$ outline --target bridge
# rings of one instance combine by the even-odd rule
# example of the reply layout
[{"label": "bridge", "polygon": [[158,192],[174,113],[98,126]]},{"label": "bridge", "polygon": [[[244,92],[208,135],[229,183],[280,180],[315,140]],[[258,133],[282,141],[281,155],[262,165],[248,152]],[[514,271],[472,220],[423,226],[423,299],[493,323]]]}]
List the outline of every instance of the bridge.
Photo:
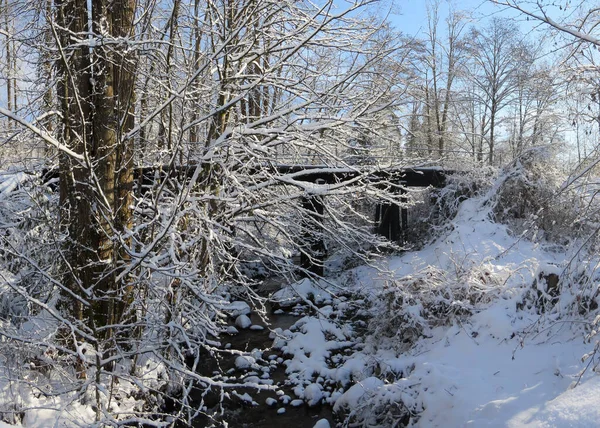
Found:
[{"label": "bridge", "polygon": [[[324,165],[301,165],[265,164],[250,170],[250,174],[266,174],[270,185],[291,185],[305,189],[305,193],[300,202],[306,216],[304,228],[308,232],[300,238],[303,249],[301,253],[301,266],[308,271],[323,276],[323,263],[326,256],[326,248],[320,233],[324,212],[324,199],[327,194],[327,187],[333,186],[337,188],[355,185],[359,183],[369,182],[399,196],[400,204],[386,201],[376,204],[374,221],[376,233],[393,242],[401,243],[406,238],[408,230],[408,208],[402,203],[408,201],[405,188],[414,187],[430,187],[439,188],[445,185],[447,175],[453,172],[437,167],[387,167],[381,168],[366,166],[345,166],[339,167]],[[191,178],[196,172],[199,165],[171,166],[148,166],[134,169],[134,179],[139,187],[152,186],[157,178],[177,178]],[[52,186],[58,186],[59,170],[56,168],[42,170],[42,181]]]},{"label": "bridge", "polygon": [[[380,169],[364,170],[353,168],[333,168],[325,166],[305,165],[278,165],[277,170],[282,182],[299,185],[299,181],[323,185],[332,185],[343,186],[356,184],[356,178],[361,178],[379,186],[386,187],[390,192],[400,194],[400,204],[384,201],[376,204],[374,221],[376,233],[384,237],[390,241],[400,243],[405,240],[408,232],[408,208],[401,203],[407,202],[406,187],[429,187],[440,188],[445,186],[447,175],[452,172],[436,167],[392,167]],[[301,266],[308,271],[320,276],[324,275],[323,264],[326,254],[326,249],[317,225],[322,224],[324,212],[324,198],[328,192],[321,191],[315,192],[307,191],[306,195],[302,197],[301,205],[310,218],[305,225],[305,229],[313,228],[312,232],[307,232],[302,238],[305,247],[301,253]]]}]

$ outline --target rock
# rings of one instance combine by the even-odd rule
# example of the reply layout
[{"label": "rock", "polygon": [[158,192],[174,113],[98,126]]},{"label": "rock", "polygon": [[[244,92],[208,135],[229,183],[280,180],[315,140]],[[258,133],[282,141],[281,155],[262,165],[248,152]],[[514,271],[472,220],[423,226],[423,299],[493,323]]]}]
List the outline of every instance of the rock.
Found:
[{"label": "rock", "polygon": [[251,325],[250,328],[250,330],[264,330],[264,327],[260,325]]},{"label": "rock", "polygon": [[554,297],[558,296],[559,292],[559,277],[556,273],[551,273],[545,276],[544,276],[547,286],[547,293],[553,297]]},{"label": "rock", "polygon": [[322,389],[319,384],[314,383],[307,386],[304,391],[304,398],[306,402],[310,407],[318,405],[321,401],[323,397]]},{"label": "rock", "polygon": [[239,332],[240,331],[233,326],[228,326],[226,330],[226,333],[232,335],[238,334]]},{"label": "rock", "polygon": [[303,400],[299,399],[295,399],[290,402],[290,405],[294,407],[298,407],[304,404]]},{"label": "rock", "polygon": [[330,424],[328,420],[326,419],[319,419],[321,420],[317,421],[313,428],[330,428]]},{"label": "rock", "polygon": [[265,400],[265,402],[266,404],[271,407],[276,405],[277,404],[277,400],[271,397],[270,397]]},{"label": "rock", "polygon": [[249,328],[252,324],[252,323],[249,317],[245,315],[240,315],[236,318],[235,323],[235,325],[241,329],[245,329]]},{"label": "rock", "polygon": [[277,411],[278,414],[282,414],[286,412],[286,409],[282,407],[281,409],[280,407]]},{"label": "rock", "polygon": [[235,318],[241,315],[247,315],[251,313],[251,308],[246,302],[240,301],[235,301],[230,303],[223,307],[223,311],[233,318]]},{"label": "rock", "polygon": [[248,376],[242,381],[246,384],[253,384],[257,385],[261,383],[260,378],[256,376]]},{"label": "rock", "polygon": [[256,361],[253,357],[247,356],[238,356],[235,361],[235,364],[236,368],[241,369],[246,369],[251,368],[251,367]]}]

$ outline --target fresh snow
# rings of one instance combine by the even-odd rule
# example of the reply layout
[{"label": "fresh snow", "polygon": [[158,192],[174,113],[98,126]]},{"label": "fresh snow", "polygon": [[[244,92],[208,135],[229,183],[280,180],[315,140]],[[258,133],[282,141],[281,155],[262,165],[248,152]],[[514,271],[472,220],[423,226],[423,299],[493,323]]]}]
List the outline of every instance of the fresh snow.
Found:
[{"label": "fresh snow", "polygon": [[[409,410],[413,427],[588,427],[600,425],[600,379],[595,372],[598,361],[595,333],[590,332],[594,315],[578,315],[569,305],[579,298],[564,286],[558,307],[546,312],[524,304],[528,298],[548,297],[549,290],[541,279],[551,273],[562,277],[571,255],[552,251],[542,243],[511,235],[506,226],[492,222],[488,196],[466,200],[444,234],[421,250],[381,259],[376,266],[360,266],[323,281],[303,279],[273,294],[272,301],[283,308],[304,304],[311,307],[311,315],[301,316],[290,328],[272,328],[274,354],[255,350],[236,355],[234,364],[248,392],[232,394],[250,405],[258,405],[252,395],[258,386],[272,388],[275,396],[261,400],[279,414],[286,413],[286,406],[316,406],[327,402],[339,415],[366,420],[366,425],[377,426],[375,411],[393,404]],[[23,411],[22,427],[71,426],[92,424],[96,415],[90,406],[75,402],[61,404],[25,391],[19,394]],[[248,316],[252,309],[245,302],[234,302],[220,307],[235,323],[223,332],[234,336],[241,329],[255,328]],[[154,388],[166,369],[149,358],[145,366],[144,383]],[[13,375],[5,372],[0,380],[1,410],[9,409],[13,394],[6,379]],[[285,370],[287,390],[276,389],[270,371],[281,364]],[[125,413],[136,404],[133,398],[125,398],[111,410]],[[319,428],[332,426],[323,418],[314,425]],[[584,259],[579,270],[589,271]],[[25,322],[22,329],[34,329]],[[430,307],[439,304],[438,313]]]},{"label": "fresh snow", "polygon": [[313,428],[330,428],[330,425],[328,420],[326,419],[319,419],[321,420],[317,421]]},{"label": "fresh snow", "polygon": [[245,329],[249,328],[252,324],[251,320],[250,319],[247,315],[240,315],[236,318],[235,323],[235,325],[240,328]]},{"label": "fresh snow", "polygon": [[[464,202],[446,234],[421,250],[386,259],[378,268],[360,267],[341,275],[338,282],[348,284],[353,278],[354,290],[373,302],[385,291],[389,276],[401,281],[439,275],[447,282],[472,281],[484,297],[475,305],[471,316],[457,317],[449,324],[430,328],[408,349],[400,350],[389,343],[376,346],[369,342],[356,346],[358,339],[350,325],[335,321],[349,306],[348,300],[337,298],[324,286],[305,279],[276,293],[275,299],[288,305],[312,299],[328,304],[319,314],[304,317],[288,330],[278,332],[273,345],[293,357],[285,361],[287,375],[296,386],[293,392],[308,403],[314,403],[325,384],[330,385],[323,397],[338,411],[344,409],[352,415],[385,403],[403,403],[420,416],[411,420],[417,427],[548,427],[597,426],[600,419],[600,380],[591,368],[584,373],[583,355],[594,349],[594,344],[585,341],[584,319],[560,318],[561,309],[551,314],[537,314],[534,309],[517,309],[530,290],[546,291],[535,279],[553,273],[561,276],[569,255],[546,251],[543,245],[510,235],[506,226],[492,222],[487,198],[475,198]],[[418,302],[405,309],[415,319],[422,320],[423,304]],[[387,316],[382,313],[370,313],[374,317]],[[344,349],[352,349],[351,353],[339,353]],[[331,385],[345,385],[340,390]],[[465,304],[456,299],[454,305]]]}]

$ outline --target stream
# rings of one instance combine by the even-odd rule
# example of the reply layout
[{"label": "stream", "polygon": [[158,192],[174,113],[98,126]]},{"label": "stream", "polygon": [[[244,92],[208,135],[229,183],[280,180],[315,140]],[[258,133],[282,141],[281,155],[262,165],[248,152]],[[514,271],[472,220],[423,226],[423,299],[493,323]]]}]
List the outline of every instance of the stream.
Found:
[{"label": "stream", "polygon": [[[319,420],[326,419],[332,427],[335,426],[331,405],[321,404],[311,407],[297,399],[293,392],[293,385],[288,381],[283,362],[285,357],[281,350],[272,348],[273,340],[272,331],[277,328],[288,329],[301,318],[297,308],[293,311],[272,310],[268,305],[265,321],[254,311],[247,315],[253,325],[249,328],[234,327],[239,332],[228,335],[224,333],[220,338],[221,345],[224,350],[249,352],[256,356],[256,364],[245,368],[235,363],[240,354],[225,352],[208,362],[202,371],[208,371],[203,375],[212,375],[218,372],[223,373],[223,379],[231,382],[242,383],[246,380],[255,383],[261,377],[261,382],[270,383],[269,378],[277,388],[273,390],[259,390],[255,387],[244,387],[228,390],[231,399],[224,399],[220,409],[218,393],[202,395],[202,391],[196,389],[196,396],[192,399],[199,405],[203,398],[209,414],[220,413],[212,417],[202,415],[195,419],[192,426],[199,427],[215,426],[277,428],[283,427],[292,428],[313,428]],[[233,317],[229,325],[234,326]]]}]

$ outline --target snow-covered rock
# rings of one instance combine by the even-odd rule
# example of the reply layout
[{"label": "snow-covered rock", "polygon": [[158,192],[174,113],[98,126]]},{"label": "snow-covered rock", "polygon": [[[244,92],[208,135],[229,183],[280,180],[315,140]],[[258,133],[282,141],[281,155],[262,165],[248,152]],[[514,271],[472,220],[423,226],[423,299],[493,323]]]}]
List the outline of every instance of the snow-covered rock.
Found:
[{"label": "snow-covered rock", "polygon": [[321,420],[317,421],[313,428],[330,428],[330,424],[328,420],[326,419],[319,419]]},{"label": "snow-covered rock", "polygon": [[249,317],[245,315],[240,315],[236,318],[235,323],[235,325],[241,329],[245,329],[249,328],[252,324],[252,323]]},{"label": "snow-covered rock", "polygon": [[251,312],[251,308],[246,302],[240,301],[233,301],[223,306],[222,309],[226,313],[233,318],[236,318],[241,315],[249,315]]},{"label": "snow-covered rock", "polygon": [[239,332],[240,331],[233,326],[228,326],[226,330],[226,333],[232,335],[238,334]]},{"label": "snow-covered rock", "polygon": [[253,364],[255,364],[256,360],[253,357],[249,356],[238,356],[235,360],[235,364],[236,368],[241,369],[247,369],[251,368]]},{"label": "snow-covered rock", "polygon": [[314,383],[307,386],[304,391],[304,399],[309,406],[315,406],[320,403],[323,396],[322,387],[318,384]]},{"label": "snow-covered rock", "polygon": [[289,285],[274,293],[270,300],[282,307],[290,307],[307,300],[312,300],[318,304],[331,301],[331,293],[328,292],[325,284],[319,284],[307,278],[305,278],[297,282]]},{"label": "snow-covered rock", "polygon": [[384,385],[384,382],[376,377],[369,377],[354,385],[341,396],[335,403],[333,409],[335,413],[345,408],[356,408],[365,398],[365,397],[375,392]]}]

